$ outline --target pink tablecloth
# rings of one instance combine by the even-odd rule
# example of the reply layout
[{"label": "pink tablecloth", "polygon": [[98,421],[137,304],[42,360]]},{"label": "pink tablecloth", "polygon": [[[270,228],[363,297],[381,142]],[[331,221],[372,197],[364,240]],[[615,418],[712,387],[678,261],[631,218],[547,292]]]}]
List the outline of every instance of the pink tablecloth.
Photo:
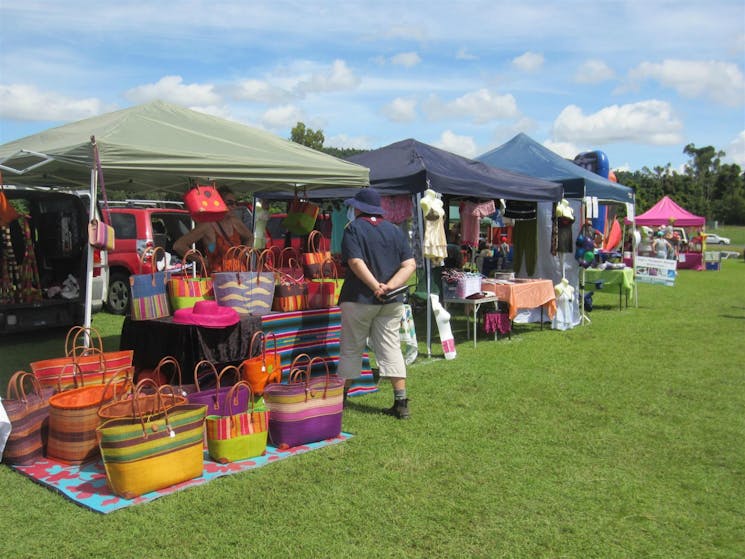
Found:
[{"label": "pink tablecloth", "polygon": [[551,281],[541,279],[520,281],[516,283],[497,283],[493,280],[484,279],[482,283],[482,290],[494,293],[500,300],[509,302],[509,316],[510,320],[514,319],[519,309],[528,309],[542,306],[551,320],[556,312],[556,302],[554,288]]}]

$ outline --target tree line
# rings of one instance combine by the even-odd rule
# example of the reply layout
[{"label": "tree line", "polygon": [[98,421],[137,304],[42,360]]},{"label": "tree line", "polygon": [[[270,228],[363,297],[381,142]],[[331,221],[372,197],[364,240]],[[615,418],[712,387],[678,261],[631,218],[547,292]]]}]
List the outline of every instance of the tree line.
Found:
[{"label": "tree line", "polygon": [[[646,211],[664,196],[668,196],[685,209],[697,215],[705,216],[708,222],[717,221],[721,224],[745,225],[745,174],[738,164],[721,163],[726,153],[711,146],[698,148],[692,143],[684,146],[683,151],[689,158],[683,172],[673,169],[670,163],[665,166],[645,167],[637,171],[614,171],[619,183],[635,189],[637,215]],[[325,139],[322,130],[314,130],[306,127],[304,123],[299,122],[292,128],[290,139],[295,142],[339,158],[345,158],[366,150],[327,147],[323,146]]]}]

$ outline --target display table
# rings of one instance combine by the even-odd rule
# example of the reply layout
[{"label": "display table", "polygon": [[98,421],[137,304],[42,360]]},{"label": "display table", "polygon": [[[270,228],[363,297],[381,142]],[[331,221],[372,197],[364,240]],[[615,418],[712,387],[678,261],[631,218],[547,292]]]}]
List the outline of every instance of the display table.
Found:
[{"label": "display table", "polygon": [[475,348],[477,344],[477,338],[478,322],[477,317],[479,308],[484,304],[489,303],[495,303],[500,299],[496,296],[485,296],[485,297],[473,299],[465,298],[444,298],[443,303],[446,308],[450,304],[462,304],[466,310],[467,338],[470,338],[470,320],[468,314],[469,304],[472,308],[473,322],[473,343]]},{"label": "display table", "polygon": [[[276,337],[277,347],[281,357],[283,376],[286,380],[292,362],[298,355],[305,353],[311,357],[321,357],[328,363],[330,373],[335,374],[339,358],[339,338],[341,330],[341,312],[338,306],[327,309],[319,309],[279,313],[270,313],[261,317],[261,329],[267,334],[272,333]],[[372,375],[368,355],[363,353],[361,377],[353,381],[349,391],[350,396],[376,391],[377,387]],[[326,373],[322,364],[316,363],[311,371],[314,375]],[[272,336],[267,336],[267,345],[270,350],[274,348]]]},{"label": "display table", "polygon": [[163,357],[172,356],[178,361],[182,369],[184,383],[192,382],[194,366],[201,360],[205,359],[211,361],[218,367],[238,363],[248,357],[252,334],[261,328],[261,319],[257,316],[241,317],[237,324],[223,328],[210,328],[174,323],[172,317],[149,320],[134,321],[129,317],[125,318],[122,328],[120,340],[120,349],[134,349],[133,362],[136,369],[153,369]]},{"label": "display table", "polygon": [[499,300],[509,302],[509,319],[513,321],[519,309],[529,309],[541,307],[542,311],[546,313],[549,319],[553,319],[556,312],[556,301],[554,287],[551,280],[537,279],[532,279],[509,281],[484,279],[482,283],[482,290],[493,293]]},{"label": "display table", "polygon": [[628,267],[623,269],[599,269],[589,268],[584,271],[584,278],[585,284],[589,284],[598,282],[602,282],[602,290],[611,287],[618,286],[619,294],[619,309],[622,309],[622,298],[625,293],[626,307],[628,307],[628,298],[633,289],[634,283],[634,273],[633,269]]}]

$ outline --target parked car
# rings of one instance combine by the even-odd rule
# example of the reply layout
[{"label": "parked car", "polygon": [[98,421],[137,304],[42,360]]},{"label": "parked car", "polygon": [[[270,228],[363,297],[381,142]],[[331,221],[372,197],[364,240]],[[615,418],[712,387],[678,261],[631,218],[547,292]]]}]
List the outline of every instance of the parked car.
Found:
[{"label": "parked car", "polygon": [[712,244],[729,245],[731,241],[729,238],[719,236],[715,234],[707,233],[706,236],[706,244]]},{"label": "parked car", "polygon": [[87,240],[88,208],[82,199],[74,193],[43,187],[22,187],[4,186],[4,193],[10,203],[27,216],[28,220],[17,219],[2,229],[0,255],[0,334],[82,324],[85,315],[87,254],[89,246]]},{"label": "parked car", "polygon": [[166,202],[135,200],[130,200],[122,203],[110,202],[110,221],[115,231],[116,241],[114,250],[108,253],[109,278],[108,295],[105,307],[113,314],[124,314],[128,311],[130,302],[130,290],[129,277],[133,274],[148,273],[152,271],[150,264],[146,262],[141,268],[141,256],[147,247],[161,247],[168,253],[172,253],[174,241],[192,229],[193,225],[189,212],[178,202]]}]

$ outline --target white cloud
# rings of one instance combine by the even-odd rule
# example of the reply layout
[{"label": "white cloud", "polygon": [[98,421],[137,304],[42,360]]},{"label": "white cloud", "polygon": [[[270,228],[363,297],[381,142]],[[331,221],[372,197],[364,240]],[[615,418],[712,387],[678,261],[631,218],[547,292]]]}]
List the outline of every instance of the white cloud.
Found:
[{"label": "white cloud", "polygon": [[730,142],[729,147],[726,151],[728,160],[730,158],[733,162],[741,167],[745,167],[745,130],[743,130]]},{"label": "white cloud", "polygon": [[636,90],[642,82],[648,79],[656,80],[665,87],[670,87],[686,98],[706,98],[726,106],[739,106],[745,104],[745,76],[738,66],[732,63],[715,61],[666,60],[661,63],[644,62],[629,72],[627,87]]},{"label": "white cloud", "polygon": [[477,149],[476,144],[473,138],[469,136],[461,136],[457,135],[450,130],[446,130],[441,134],[440,139],[433,144],[439,148],[471,159],[477,155]]},{"label": "white cloud", "polygon": [[577,70],[574,77],[574,80],[579,83],[590,84],[595,84],[612,79],[616,75],[612,70],[604,61],[592,59],[584,62]]},{"label": "white cloud", "polygon": [[417,115],[416,111],[417,103],[414,99],[400,98],[396,98],[382,109],[383,114],[392,121],[397,122],[409,122],[414,121]]},{"label": "white cloud", "polygon": [[273,129],[280,129],[289,130],[299,122],[305,122],[306,118],[302,110],[293,105],[285,105],[273,108],[266,111],[261,118],[262,124],[268,128]]},{"label": "white cloud", "polygon": [[44,121],[72,121],[90,117],[115,109],[112,105],[106,105],[100,100],[95,98],[73,99],[51,91],[41,91],[33,85],[16,84],[0,85],[0,117],[15,120]]},{"label": "white cloud", "polygon": [[494,120],[515,118],[519,115],[515,98],[510,94],[498,95],[485,88],[470,92],[450,102],[444,102],[436,96],[431,96],[424,105],[428,118],[434,120],[448,118],[470,118],[475,124],[483,124]]},{"label": "white cloud", "polygon": [[416,52],[406,52],[397,54],[391,57],[391,62],[395,65],[400,65],[408,68],[416,65],[420,63],[421,59]]},{"label": "white cloud", "polygon": [[512,64],[521,71],[530,72],[534,72],[540,69],[544,63],[544,57],[542,54],[529,51],[513,59]]},{"label": "white cloud", "polygon": [[231,93],[234,98],[240,100],[252,101],[266,103],[279,103],[288,101],[293,97],[291,93],[280,87],[275,86],[264,80],[252,79],[246,79],[238,82],[235,86],[231,88]]},{"label": "white cloud", "polygon": [[457,50],[456,56],[456,60],[475,60],[479,58],[475,55],[469,53],[466,47],[462,47]]},{"label": "white cloud", "polygon": [[349,68],[343,60],[335,60],[332,64],[330,68],[315,72],[308,78],[298,82],[296,88],[297,92],[303,94],[318,93],[350,90],[356,88],[360,80]]},{"label": "white cloud", "polygon": [[549,140],[543,142],[544,146],[564,158],[573,159],[581,150],[576,147],[576,145],[570,142],[560,142]]},{"label": "white cloud", "polygon": [[213,84],[185,84],[181,76],[171,75],[162,78],[154,84],[147,84],[135,87],[126,91],[125,97],[135,103],[144,103],[159,99],[183,106],[205,106],[220,103],[220,96],[215,92]]},{"label": "white cloud", "polygon": [[615,142],[634,142],[657,145],[671,145],[683,142],[681,131],[683,127],[682,123],[674,113],[669,103],[657,100],[649,100],[631,104],[608,106],[593,114],[585,115],[581,109],[575,105],[566,106],[558,116],[553,125],[553,137],[558,142],[579,142],[589,145],[599,145]]},{"label": "white cloud", "polygon": [[371,149],[373,144],[371,139],[366,136],[362,136],[352,137],[345,134],[340,134],[327,138],[324,145],[340,148],[367,149]]}]

